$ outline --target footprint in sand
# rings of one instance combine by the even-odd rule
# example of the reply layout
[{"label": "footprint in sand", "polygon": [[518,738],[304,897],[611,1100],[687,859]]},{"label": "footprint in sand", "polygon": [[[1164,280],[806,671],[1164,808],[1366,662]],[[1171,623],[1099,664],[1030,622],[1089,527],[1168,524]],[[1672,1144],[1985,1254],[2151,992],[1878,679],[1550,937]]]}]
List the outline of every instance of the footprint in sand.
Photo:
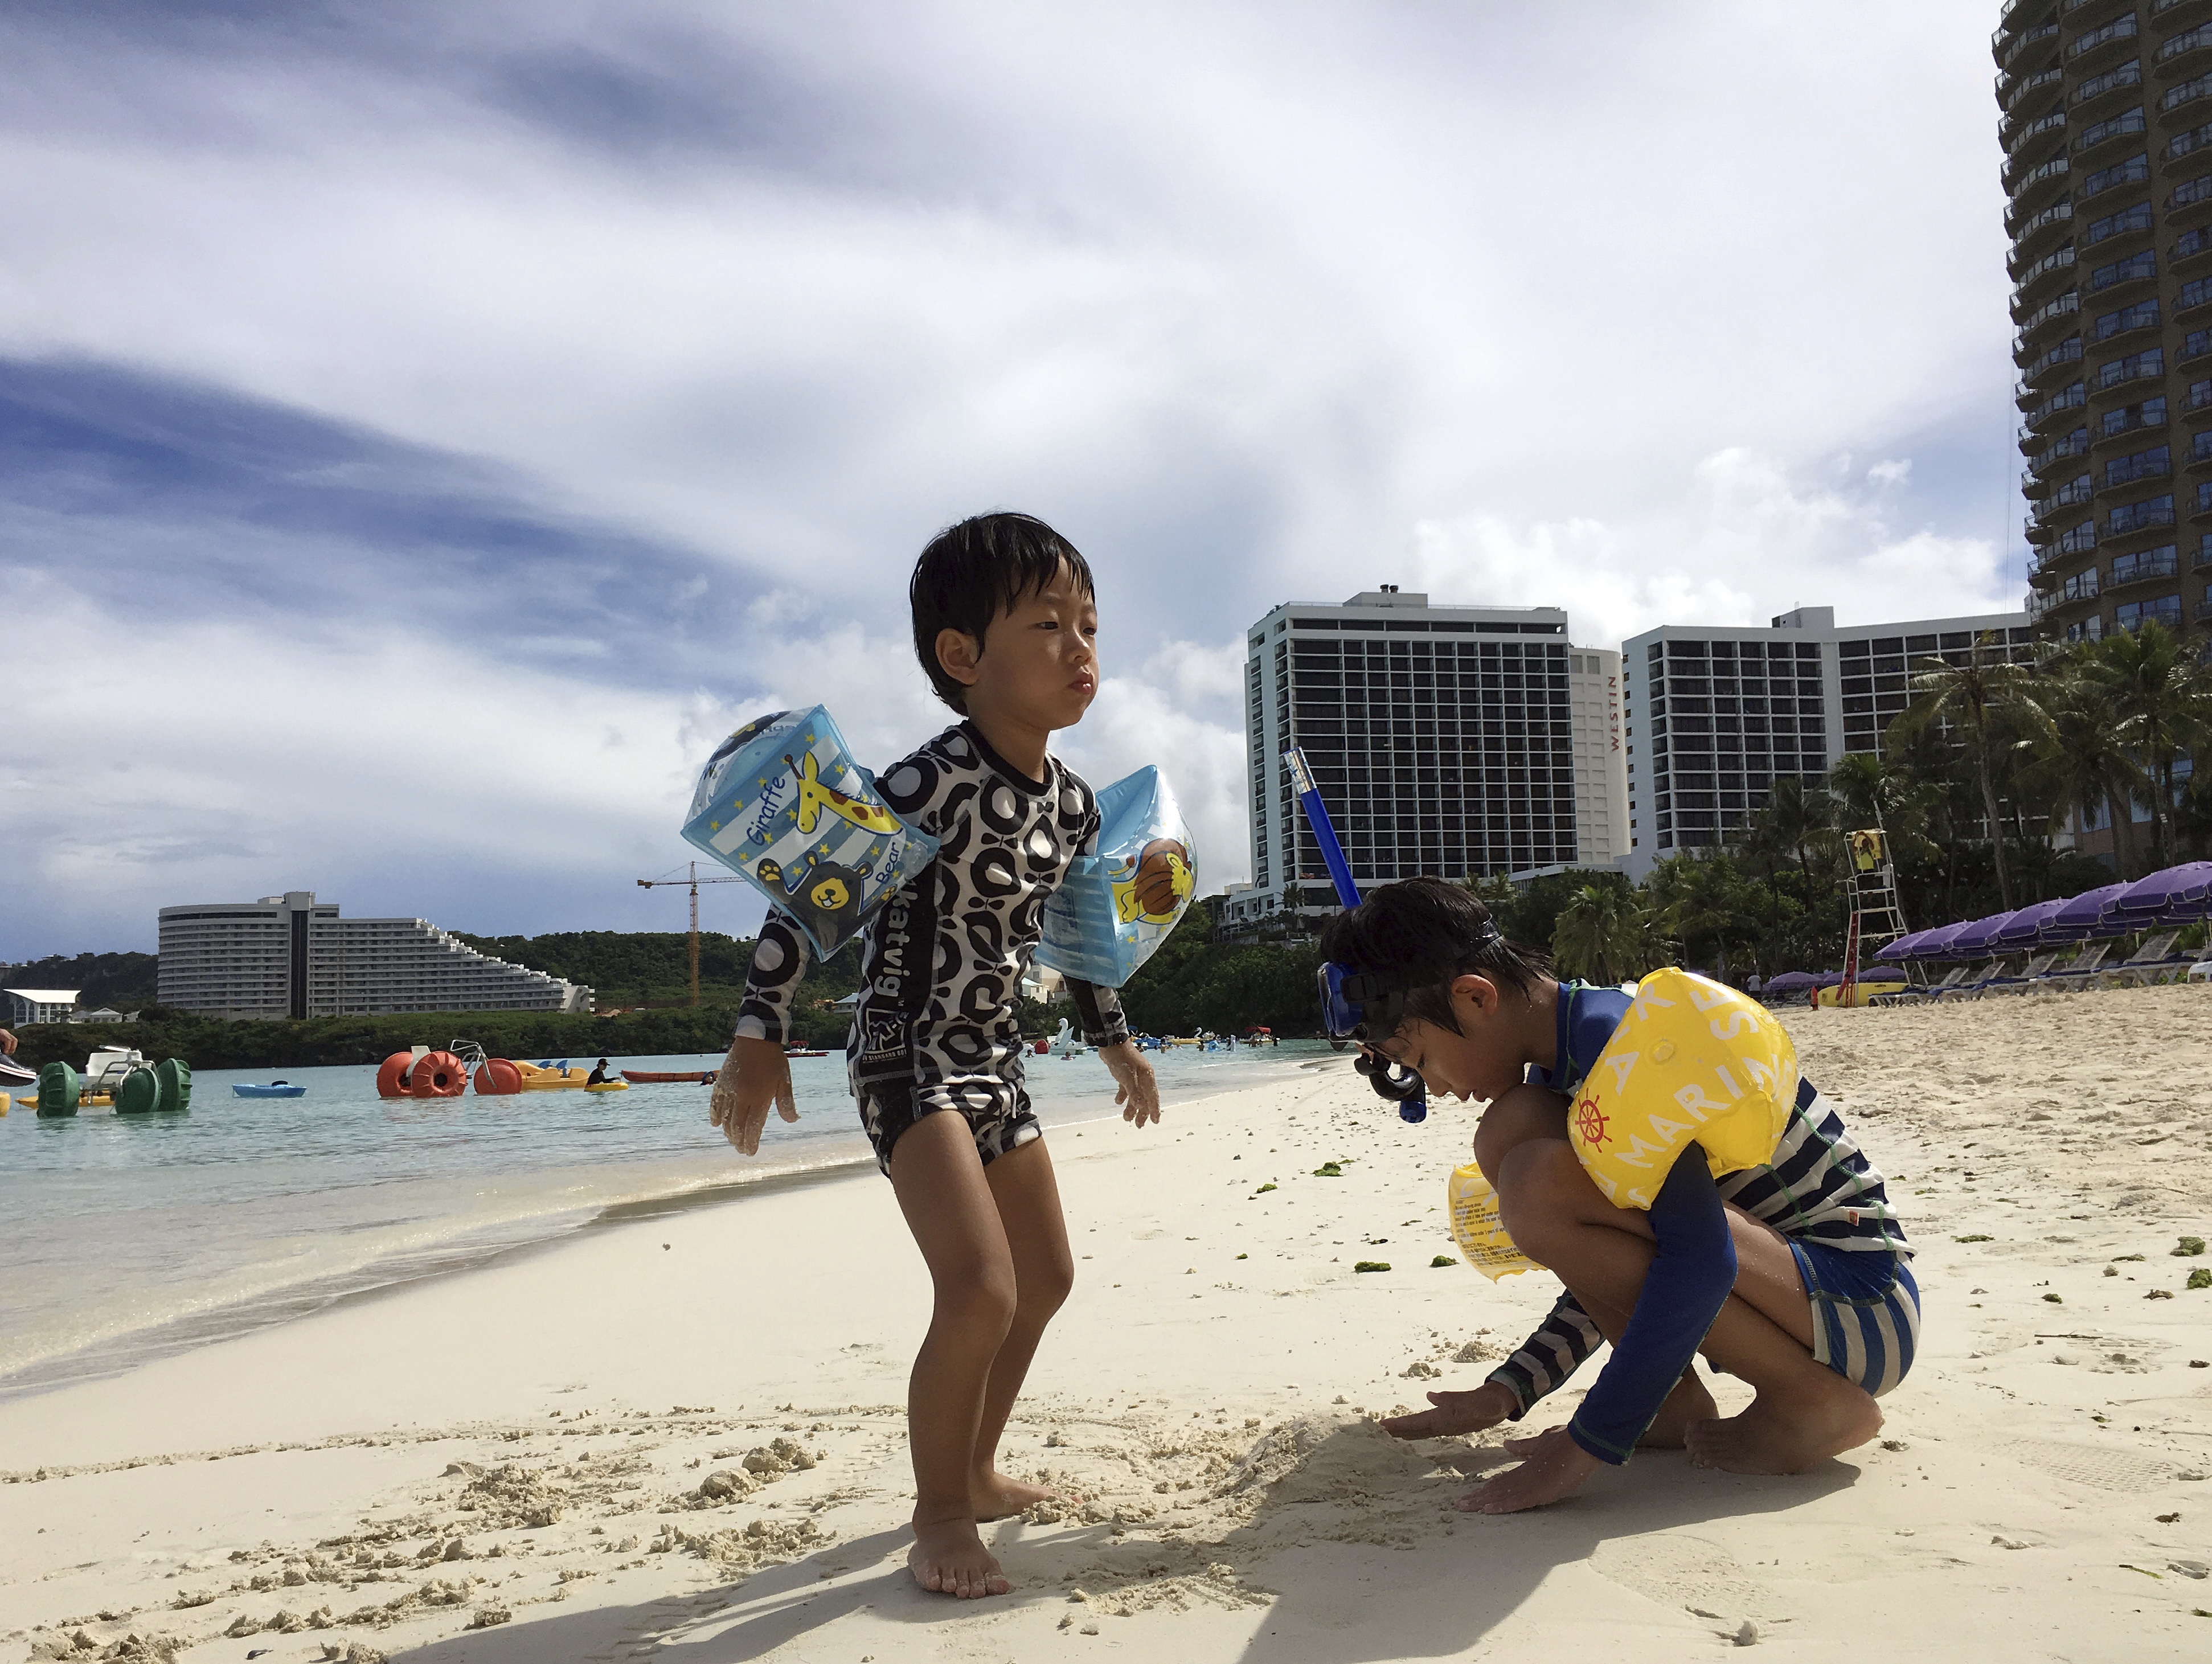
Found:
[{"label": "footprint in sand", "polygon": [[2002,1454],[2028,1467],[2057,1479],[2113,1492],[2139,1492],[2155,1489],[2171,1477],[2173,1471],[2167,1464],[2125,1448],[2081,1445],[2045,1441],[2019,1441],[2000,1446]]},{"label": "footprint in sand", "polygon": [[1591,1567],[1607,1578],[1660,1605],[1722,1620],[1784,1616],[1776,1595],[1745,1572],[1727,1550],[1715,1542],[1685,1533],[1664,1533],[1611,1540],[1601,1545],[1591,1557]]}]

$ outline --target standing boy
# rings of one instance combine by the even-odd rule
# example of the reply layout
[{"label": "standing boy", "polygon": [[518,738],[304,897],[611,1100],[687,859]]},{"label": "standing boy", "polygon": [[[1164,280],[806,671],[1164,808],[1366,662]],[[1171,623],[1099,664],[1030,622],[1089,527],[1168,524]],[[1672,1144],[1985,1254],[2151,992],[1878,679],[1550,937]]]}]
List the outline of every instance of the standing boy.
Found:
[{"label": "standing boy", "polygon": [[[935,1285],[932,1322],[909,1378],[909,1440],[917,1490],[910,1568],[922,1588],[968,1598],[1005,1593],[1009,1585],[976,1526],[1018,1512],[1048,1494],[996,1471],[997,1445],[1044,1327],[1073,1285],[1073,1262],[1052,1165],[1024,1084],[1018,1000],[1047,900],[1099,829],[1091,789],[1048,753],[1050,734],[1079,722],[1097,692],[1097,617],[1092,576],[1082,556],[1048,525],[1026,515],[994,513],[951,526],[923,550],[909,586],[916,653],[936,691],[963,720],[880,774],[876,789],[904,821],[941,841],[937,859],[884,905],[867,927],[862,995],[848,1042],[848,1075],[865,1127]],[[784,915],[771,912],[757,945],[735,1038],[714,1091],[713,1120],[743,1154],[756,1154],[770,1103],[797,1120],[786,1056],[791,1002],[807,968],[806,938]],[[1125,1117],[1140,1127],[1159,1116],[1153,1073],[1130,1040],[1113,991],[1067,980],[1085,1035],[1115,1078]]]}]

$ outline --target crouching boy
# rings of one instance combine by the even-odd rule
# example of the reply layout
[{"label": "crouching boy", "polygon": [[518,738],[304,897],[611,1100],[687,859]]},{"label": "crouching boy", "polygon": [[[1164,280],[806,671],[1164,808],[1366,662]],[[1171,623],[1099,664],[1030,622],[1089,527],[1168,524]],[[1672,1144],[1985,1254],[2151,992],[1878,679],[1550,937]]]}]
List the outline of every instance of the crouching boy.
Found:
[{"label": "crouching boy", "polygon": [[[1570,1098],[1628,1014],[1632,997],[1619,989],[1556,981],[1541,954],[1509,943],[1468,890],[1432,878],[1385,885],[1326,929],[1325,957],[1367,980],[1361,1039],[1369,1052],[1417,1072],[1430,1095],[1486,1103],[1474,1145],[1477,1163],[1498,1193],[1502,1219],[1522,1253],[1559,1275],[1566,1290],[1543,1325],[1480,1388],[1430,1394],[1433,1409],[1384,1422],[1401,1439],[1468,1433],[1523,1415],[1608,1339],[1614,1351],[1570,1423],[1507,1446],[1522,1462],[1460,1499],[1462,1509],[1500,1514],[1572,1496],[1601,1466],[1624,1463],[1635,1448],[1686,1448],[1699,1465],[1745,1473],[1793,1473],[1874,1438],[1883,1421],[1875,1400],[1905,1377],[1917,1346],[1920,1306],[1906,1242],[1875,1172],[1826,1098],[1801,1078],[1780,1136],[1765,1162],[1716,1179],[1695,1140],[1681,1145],[1646,1209],[1614,1205],[1596,1186],[1568,1138]],[[1747,1382],[1756,1396],[1741,1414],[1722,1418],[1692,1361],[1701,1350],[1713,1367]]]}]

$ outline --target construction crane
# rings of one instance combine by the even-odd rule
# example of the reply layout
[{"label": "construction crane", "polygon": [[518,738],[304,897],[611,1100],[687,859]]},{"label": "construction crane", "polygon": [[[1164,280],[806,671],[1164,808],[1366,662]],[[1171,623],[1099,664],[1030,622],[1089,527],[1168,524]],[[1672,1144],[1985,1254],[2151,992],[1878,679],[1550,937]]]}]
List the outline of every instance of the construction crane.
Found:
[{"label": "construction crane", "polygon": [[696,1009],[700,1004],[698,908],[698,890],[701,884],[744,882],[737,876],[711,876],[701,878],[696,871],[696,861],[689,863],[689,878],[665,878],[652,880],[641,879],[635,881],[640,887],[647,888],[677,885],[687,885],[690,892],[690,920],[689,948],[690,1005]]}]

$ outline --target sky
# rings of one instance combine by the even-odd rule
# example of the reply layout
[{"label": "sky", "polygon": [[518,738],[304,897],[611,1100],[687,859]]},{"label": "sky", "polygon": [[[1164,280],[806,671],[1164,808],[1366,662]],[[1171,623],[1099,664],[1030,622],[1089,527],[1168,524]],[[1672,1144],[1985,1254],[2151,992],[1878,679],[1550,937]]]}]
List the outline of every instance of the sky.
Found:
[{"label": "sky", "polygon": [[[1305,3],[581,3],[580,0],[17,0],[0,11],[0,614],[10,677],[0,735],[0,961],[155,946],[156,908],[310,888],[353,914],[416,915],[475,932],[682,928],[682,894],[636,887],[690,859],[677,831],[699,767],[724,733],[763,711],[826,702],[865,762],[881,766],[951,722],[914,663],[903,590],[915,554],[941,525],[993,507],[1040,514],[1083,548],[1098,578],[1104,679],[1092,712],[1057,748],[1096,785],[1156,762],[1183,803],[1206,889],[1249,877],[1238,693],[1244,628],[1281,602],[1334,602],[1388,581],[1451,603],[1565,605],[1577,643],[1607,646],[1657,623],[1753,623],[1796,604],[1832,604],[1844,622],[2009,609],[2023,593],[1990,0],[1867,0],[1850,14],[1748,0]],[[744,934],[762,907],[741,884],[702,892],[702,924]]]}]

